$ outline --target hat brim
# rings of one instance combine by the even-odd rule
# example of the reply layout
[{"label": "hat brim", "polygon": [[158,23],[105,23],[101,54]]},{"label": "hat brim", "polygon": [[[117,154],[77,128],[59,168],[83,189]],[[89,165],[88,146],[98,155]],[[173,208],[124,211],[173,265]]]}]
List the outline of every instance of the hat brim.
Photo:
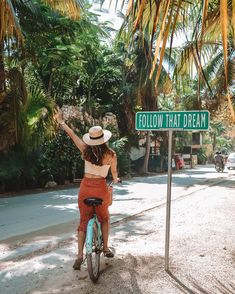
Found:
[{"label": "hat brim", "polygon": [[103,134],[102,138],[96,139],[91,139],[89,135],[89,133],[84,134],[83,137],[83,141],[88,145],[93,146],[97,145],[101,145],[105,143],[111,138],[112,134],[109,130],[103,130]]}]

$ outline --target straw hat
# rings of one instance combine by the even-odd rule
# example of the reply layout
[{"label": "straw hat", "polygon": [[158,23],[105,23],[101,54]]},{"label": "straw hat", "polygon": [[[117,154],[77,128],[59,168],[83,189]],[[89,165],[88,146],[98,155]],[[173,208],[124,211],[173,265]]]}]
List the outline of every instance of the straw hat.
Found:
[{"label": "straw hat", "polygon": [[96,145],[100,145],[106,142],[111,138],[112,134],[109,130],[104,130],[99,126],[94,126],[89,129],[89,133],[84,134],[83,137],[83,141],[88,145],[92,146]]}]

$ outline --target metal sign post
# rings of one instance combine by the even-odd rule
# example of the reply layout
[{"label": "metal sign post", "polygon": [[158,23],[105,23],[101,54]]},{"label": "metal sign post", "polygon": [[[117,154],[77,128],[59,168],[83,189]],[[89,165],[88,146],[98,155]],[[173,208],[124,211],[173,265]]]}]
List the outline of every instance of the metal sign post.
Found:
[{"label": "metal sign post", "polygon": [[170,233],[170,222],[171,202],[171,193],[172,173],[172,137],[173,131],[171,130],[169,130],[168,143],[168,169],[167,188],[167,194],[166,213],[166,222],[165,241],[165,270],[168,270],[169,266],[169,253]]},{"label": "metal sign post", "polygon": [[165,270],[167,271],[169,268],[169,254],[170,232],[170,224],[171,202],[171,193],[172,171],[172,140],[173,130],[175,131],[179,130],[188,131],[194,130],[207,131],[209,127],[210,112],[201,110],[203,111],[158,111],[160,112],[152,111],[145,111],[137,112],[136,115],[135,125],[136,130],[145,131],[169,131],[168,146],[168,168],[167,191],[166,216],[165,250]]}]

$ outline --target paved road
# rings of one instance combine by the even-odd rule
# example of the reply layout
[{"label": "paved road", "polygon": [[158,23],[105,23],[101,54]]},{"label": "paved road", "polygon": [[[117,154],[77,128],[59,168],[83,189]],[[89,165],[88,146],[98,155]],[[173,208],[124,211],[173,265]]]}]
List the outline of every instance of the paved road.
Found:
[{"label": "paved road", "polygon": [[[0,249],[4,248],[4,250],[0,250],[0,259],[5,260],[28,254],[41,249],[51,244],[56,244],[68,239],[76,230],[79,218],[79,213],[77,207],[77,198],[78,188],[69,189],[10,198],[6,198],[0,199]],[[114,191],[114,199],[113,204],[110,209],[111,219],[111,223],[115,222],[148,209],[165,203],[167,190],[167,174],[144,177],[138,177],[125,181],[120,185],[116,185]],[[192,169],[180,171],[173,174],[172,190],[172,199],[206,187],[211,182],[220,180],[229,176],[232,172],[216,173],[213,166],[203,166]],[[3,244],[8,244],[5,248]],[[16,250],[8,249],[12,247]],[[34,241],[36,236],[37,242]]]},{"label": "paved road", "polygon": [[[77,198],[78,188],[43,193],[9,198],[0,199],[0,241],[16,236],[34,232],[52,226],[75,221],[76,222],[79,217],[77,206]],[[166,193],[167,174],[145,177],[139,177],[123,182],[120,186],[116,186],[114,192],[114,204],[111,209],[112,220],[116,220],[128,216],[130,212],[135,213],[153,206],[165,201]],[[208,167],[202,167],[178,172],[173,175],[172,192],[172,198],[183,193],[188,193],[191,189],[202,187],[207,184],[210,180],[221,178],[228,176],[228,171],[222,174],[215,172],[213,166]]]},{"label": "paved road", "polygon": [[[152,207],[157,207],[125,223],[120,222],[116,227],[112,229],[111,246],[115,241],[115,247],[118,247],[119,253],[112,263],[106,262],[102,264],[103,273],[98,286],[93,287],[88,279],[86,269],[76,274],[70,268],[76,251],[74,236],[70,231],[74,229],[69,220],[67,224],[64,219],[60,220],[64,224],[64,235],[67,227],[67,240],[56,225],[45,227],[40,231],[35,230],[24,236],[12,237],[1,242],[2,256],[0,280],[0,293],[8,294],[45,293],[116,293],[164,293],[201,293],[201,291],[191,292],[186,288],[192,286],[184,282],[183,286],[176,281],[172,283],[164,272],[164,233],[165,221],[164,217],[165,209],[164,205],[166,193],[166,175],[143,178],[135,178],[116,187],[116,195],[112,209],[112,222],[148,209]],[[174,263],[174,267],[178,263],[181,271],[186,271],[182,275],[196,265],[197,271],[193,272],[191,277],[204,279],[202,284],[198,283],[197,286],[205,286],[207,290],[212,288],[210,276],[210,272],[203,272],[208,268],[215,273],[215,277],[223,276],[223,280],[219,279],[232,294],[231,286],[225,284],[233,277],[229,274],[222,271],[231,271],[232,241],[233,240],[231,212],[234,204],[232,194],[234,194],[234,177],[226,173],[222,174],[214,173],[211,166],[178,173],[173,175],[173,199],[178,197],[176,208],[173,215],[177,231],[172,231],[173,237],[178,243],[174,250],[178,257]],[[202,252],[196,247],[202,242],[211,246]],[[179,253],[185,242],[189,244],[181,257]],[[221,258],[216,258],[211,264],[210,254],[214,252]],[[220,221],[216,229],[213,227],[219,216]],[[202,293],[227,293],[227,292],[214,292],[209,290]],[[205,255],[205,251],[207,256],[204,263],[201,258]],[[174,276],[180,273],[174,268]],[[56,191],[52,199],[59,196]],[[188,226],[186,233],[182,229]],[[185,265],[185,256],[188,264]],[[75,205],[77,199],[73,199]],[[205,202],[205,198],[211,200]],[[26,199],[32,198],[27,195]],[[209,222],[206,216],[210,217]],[[50,246],[46,242],[50,241]],[[44,194],[37,197],[43,197]]]}]

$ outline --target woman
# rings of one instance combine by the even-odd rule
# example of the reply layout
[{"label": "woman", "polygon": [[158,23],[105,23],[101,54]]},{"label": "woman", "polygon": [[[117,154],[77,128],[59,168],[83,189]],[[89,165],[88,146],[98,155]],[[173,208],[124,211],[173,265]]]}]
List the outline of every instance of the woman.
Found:
[{"label": "woman", "polygon": [[107,184],[105,179],[110,168],[114,183],[117,183],[119,180],[117,172],[117,158],[115,152],[111,149],[106,144],[112,135],[110,131],[104,130],[99,126],[95,126],[90,128],[88,133],[84,135],[81,140],[68,125],[63,120],[61,111],[58,109],[55,117],[57,121],[70,137],[81,152],[85,163],[84,177],[81,182],[78,200],[80,215],[80,223],[78,229],[78,251],[77,258],[73,266],[75,270],[80,269],[83,258],[83,251],[85,240],[87,223],[93,214],[93,208],[86,205],[85,206],[84,199],[93,196],[98,196],[103,199],[102,205],[98,206],[96,210],[97,215],[101,223],[103,239],[103,252],[105,256],[110,258],[114,256],[108,246],[109,224],[109,213],[108,209],[109,203],[109,196]]}]

